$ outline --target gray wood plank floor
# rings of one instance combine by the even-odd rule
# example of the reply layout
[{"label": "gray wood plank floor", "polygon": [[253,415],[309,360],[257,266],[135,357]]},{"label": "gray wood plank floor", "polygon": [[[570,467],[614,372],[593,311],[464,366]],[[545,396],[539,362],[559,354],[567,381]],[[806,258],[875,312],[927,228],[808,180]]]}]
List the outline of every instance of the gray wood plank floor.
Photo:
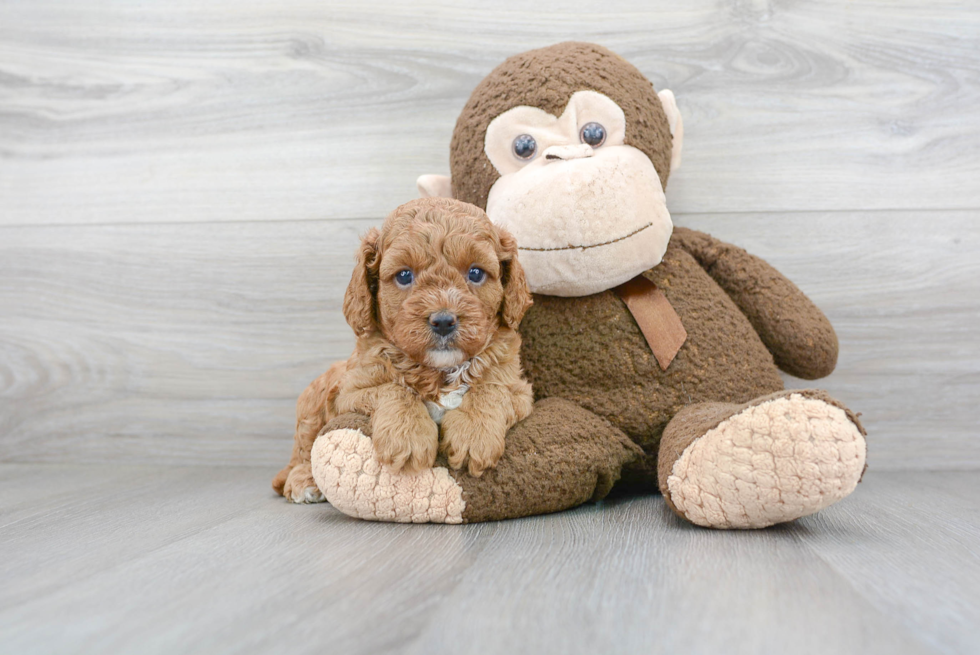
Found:
[{"label": "gray wood plank floor", "polygon": [[659,496],[619,499],[555,515],[473,526],[407,526],[349,520],[327,505],[293,507],[266,490],[271,470],[251,468],[32,465],[0,465],[0,653],[239,653],[250,652],[341,653],[616,653],[976,653],[980,641],[980,474],[970,472],[870,472],[852,497],[821,513],[782,527],[752,532],[706,531],[675,520]]}]

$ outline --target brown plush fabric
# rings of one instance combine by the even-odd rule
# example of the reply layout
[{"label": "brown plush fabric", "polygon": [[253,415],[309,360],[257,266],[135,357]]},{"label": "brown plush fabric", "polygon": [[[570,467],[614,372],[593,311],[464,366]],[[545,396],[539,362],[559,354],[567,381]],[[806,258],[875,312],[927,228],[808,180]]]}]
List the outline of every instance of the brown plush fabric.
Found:
[{"label": "brown plush fabric", "polygon": [[537,295],[522,324],[523,347],[521,357],[537,398],[558,397],[567,399],[609,420],[642,447],[646,454],[632,466],[634,472],[655,481],[657,452],[664,427],[684,406],[705,401],[743,402],[784,388],[771,355],[747,318],[691,255],[672,241],[661,264],[644,274],[665,294],[689,333],[687,339],[666,371],[662,370],[627,307],[612,290],[579,298],[562,298]]},{"label": "brown plush fabric", "polygon": [[825,377],[835,369],[838,353],[838,341],[834,330],[826,316],[790,281],[765,261],[735,246],[718,240],[705,233],[683,228],[676,228],[671,240],[693,255],[708,273],[732,299],[749,320],[773,356],[779,368],[796,377],[810,380]]},{"label": "brown plush fabric", "polygon": [[507,436],[504,455],[495,467],[476,479],[462,471],[450,471],[462,489],[466,505],[463,515],[465,522],[496,520],[556,512],[604,497],[619,478],[622,466],[641,455],[641,450],[607,421],[565,400],[550,399],[537,402],[530,416],[512,428]]},{"label": "brown plush fabric", "polygon": [[320,432],[318,436],[334,430],[347,429],[359,430],[368,437],[372,436],[370,416],[354,413],[345,413],[334,418],[329,421]]},{"label": "brown plush fabric", "polygon": [[634,66],[618,55],[601,46],[587,43],[567,42],[513,56],[498,66],[476,87],[458,119],[451,142],[450,163],[454,197],[485,209],[489,190],[500,176],[484,153],[485,130],[492,120],[512,107],[523,105],[537,107],[556,116],[562,113],[572,94],[582,90],[592,90],[603,94],[615,101],[624,111],[626,122],[625,144],[635,147],[649,156],[666,190],[669,173],[672,139],[667,118],[653,86]]}]

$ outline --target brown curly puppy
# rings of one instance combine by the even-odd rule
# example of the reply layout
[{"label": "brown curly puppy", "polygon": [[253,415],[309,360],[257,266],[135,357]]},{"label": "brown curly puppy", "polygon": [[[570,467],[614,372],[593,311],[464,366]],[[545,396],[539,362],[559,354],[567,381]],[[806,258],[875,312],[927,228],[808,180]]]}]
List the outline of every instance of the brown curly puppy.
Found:
[{"label": "brown curly puppy", "polygon": [[380,230],[372,229],[363,239],[344,303],[344,316],[358,337],[353,355],[345,362],[338,362],[305,390],[298,401],[295,440],[291,462],[273,479],[273,489],[295,502],[315,502],[322,499],[310,473],[310,451],[317,436],[330,419],[342,413],[355,412],[371,416],[372,438],[379,460],[396,471],[414,472],[433,465],[440,449],[454,469],[467,465],[470,475],[478,476],[497,463],[503,452],[506,431],[530,413],[533,401],[530,384],[524,380],[519,358],[520,338],[515,330],[532,300],[517,254],[516,241],[509,233],[493,225],[482,210],[470,204],[443,198],[426,198],[404,204],[389,215]]}]

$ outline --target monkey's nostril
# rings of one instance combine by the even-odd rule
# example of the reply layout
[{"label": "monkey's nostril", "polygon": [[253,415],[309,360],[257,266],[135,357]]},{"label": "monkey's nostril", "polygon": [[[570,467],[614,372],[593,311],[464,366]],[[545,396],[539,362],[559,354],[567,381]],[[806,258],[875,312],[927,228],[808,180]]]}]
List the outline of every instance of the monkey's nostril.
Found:
[{"label": "monkey's nostril", "polygon": [[447,336],[455,331],[457,327],[457,317],[450,312],[442,311],[429,316],[429,322],[431,330],[440,336]]},{"label": "monkey's nostril", "polygon": [[551,146],[544,150],[544,156],[546,160],[551,161],[559,160],[566,161],[575,159],[592,157],[594,154],[594,149],[586,143],[577,145],[557,146]]}]

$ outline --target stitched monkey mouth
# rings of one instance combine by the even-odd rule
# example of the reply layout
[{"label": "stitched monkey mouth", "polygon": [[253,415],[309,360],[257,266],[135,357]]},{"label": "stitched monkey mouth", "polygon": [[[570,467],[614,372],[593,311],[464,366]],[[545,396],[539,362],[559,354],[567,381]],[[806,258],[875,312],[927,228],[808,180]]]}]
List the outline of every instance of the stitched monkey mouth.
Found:
[{"label": "stitched monkey mouth", "polygon": [[539,248],[527,247],[522,247],[518,246],[518,250],[525,251],[545,252],[552,251],[577,250],[584,250],[608,245],[628,239],[653,226],[653,222],[648,222],[647,224],[640,227],[625,235],[606,241],[589,245],[570,245],[562,247]]}]

